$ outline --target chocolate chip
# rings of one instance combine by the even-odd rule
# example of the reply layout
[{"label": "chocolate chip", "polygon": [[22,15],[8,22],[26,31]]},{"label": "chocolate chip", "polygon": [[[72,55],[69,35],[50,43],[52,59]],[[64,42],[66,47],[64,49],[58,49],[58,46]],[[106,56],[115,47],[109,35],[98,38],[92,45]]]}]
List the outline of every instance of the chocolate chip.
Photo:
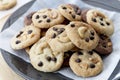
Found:
[{"label": "chocolate chip", "polygon": [[21,34],[24,32],[21,31],[20,32],[16,37],[17,39],[20,35],[21,37]]},{"label": "chocolate chip", "polygon": [[40,16],[38,15],[36,15],[36,19],[39,19]]},{"label": "chocolate chip", "polygon": [[75,24],[71,24],[71,27],[75,27]]},{"label": "chocolate chip", "polygon": [[89,42],[89,38],[86,38],[85,41],[88,42]]},{"label": "chocolate chip", "polygon": [[79,54],[77,55],[82,55],[84,54],[80,51],[76,52]]},{"label": "chocolate chip", "polygon": [[90,68],[95,68],[95,65],[94,64],[90,64]]},{"label": "chocolate chip", "polygon": [[32,30],[30,30],[29,29],[28,34],[31,34],[32,32]]},{"label": "chocolate chip", "polygon": [[108,22],[105,23],[109,26],[111,24]]},{"label": "chocolate chip", "polygon": [[66,7],[62,7],[62,9],[68,9]]},{"label": "chocolate chip", "polygon": [[70,10],[69,14],[73,13],[71,12]]},{"label": "chocolate chip", "polygon": [[101,22],[100,21],[100,25],[104,26],[105,25]]},{"label": "chocolate chip", "polygon": [[47,19],[47,15],[43,15],[44,20],[46,17]]},{"label": "chocolate chip", "polygon": [[21,41],[17,40],[16,43],[17,44],[21,43]]},{"label": "chocolate chip", "polygon": [[75,15],[71,15],[73,16],[71,17],[75,19],[76,16]]},{"label": "chocolate chip", "polygon": [[57,35],[54,33],[51,38],[55,38]]},{"label": "chocolate chip", "polygon": [[90,31],[91,35],[94,35],[94,31]]},{"label": "chocolate chip", "polygon": [[58,60],[55,58],[56,57],[52,58],[52,61],[56,62]]},{"label": "chocolate chip", "polygon": [[75,60],[75,62],[80,63],[81,61],[79,58]]},{"label": "chocolate chip", "polygon": [[103,18],[101,16],[100,20],[103,21]]},{"label": "chocolate chip", "polygon": [[51,61],[51,57],[49,55],[46,59],[49,61]]},{"label": "chocolate chip", "polygon": [[64,28],[60,28],[60,30],[56,32],[58,32],[58,34],[62,34],[60,33],[64,32],[65,29]]},{"label": "chocolate chip", "polygon": [[98,21],[94,18],[92,18],[93,23],[94,22],[96,22]]},{"label": "chocolate chip", "polygon": [[38,23],[41,23],[42,21],[43,20],[39,20]]},{"label": "chocolate chip", "polygon": [[93,51],[88,51],[88,52],[91,56],[93,53]]},{"label": "chocolate chip", "polygon": [[94,36],[92,36],[91,35],[90,40],[94,40]]},{"label": "chocolate chip", "polygon": [[47,19],[48,24],[50,22],[52,21],[49,19]]},{"label": "chocolate chip", "polygon": [[39,67],[43,66],[43,62],[40,61],[38,64],[38,66],[41,66]]},{"label": "chocolate chip", "polygon": [[54,27],[53,26],[53,30],[56,31],[59,29]]}]

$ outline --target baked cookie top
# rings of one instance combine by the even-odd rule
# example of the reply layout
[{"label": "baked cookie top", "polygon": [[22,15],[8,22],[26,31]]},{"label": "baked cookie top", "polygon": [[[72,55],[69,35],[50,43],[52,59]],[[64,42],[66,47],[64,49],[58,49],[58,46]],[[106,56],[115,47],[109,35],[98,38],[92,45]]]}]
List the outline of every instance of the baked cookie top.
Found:
[{"label": "baked cookie top", "polygon": [[77,5],[71,4],[60,4],[62,5],[58,6],[58,9],[61,14],[66,18],[71,21],[80,21],[81,19],[81,10]]},{"label": "baked cookie top", "polygon": [[30,25],[29,26],[23,27],[22,30],[18,31],[20,32],[16,34],[11,40],[11,47],[14,49],[22,49],[27,47],[31,45],[37,41],[38,39],[39,41],[40,35],[41,30],[40,29],[35,27],[36,26]]},{"label": "baked cookie top", "polygon": [[67,26],[65,25],[56,25],[48,29],[48,31],[46,33],[46,38],[48,43],[53,51],[60,52],[64,52],[69,50],[73,48],[74,46],[74,45],[69,38],[66,33],[65,27]]},{"label": "baked cookie top", "polygon": [[87,50],[91,50],[95,48],[96,48],[97,44],[98,44],[99,38],[94,29],[89,25],[85,23],[76,21],[72,21],[74,22],[70,22],[70,24],[66,26],[66,29],[67,35],[70,39],[78,48]]},{"label": "baked cookie top", "polygon": [[69,62],[70,66],[70,67],[74,73],[78,76],[87,77],[94,76],[98,74],[102,71],[103,67],[103,63],[101,58],[96,52],[92,51],[89,51],[82,50],[78,51],[74,53],[73,54],[71,57]]},{"label": "baked cookie top", "polygon": [[54,9],[42,9],[38,11],[32,16],[32,19],[33,23],[36,27],[41,28],[49,28],[57,24],[59,24],[63,22],[64,21],[64,17],[60,14],[58,10]]},{"label": "baked cookie top", "polygon": [[[42,38],[38,41],[38,42],[34,44],[30,50],[30,54],[29,52],[30,58],[31,64],[32,64],[34,68],[40,71],[47,72],[52,72],[58,70],[61,66],[63,62],[64,53],[60,52],[53,52],[52,50],[47,43],[45,37],[44,37]],[[57,53],[57,55],[53,55],[56,54]]]}]

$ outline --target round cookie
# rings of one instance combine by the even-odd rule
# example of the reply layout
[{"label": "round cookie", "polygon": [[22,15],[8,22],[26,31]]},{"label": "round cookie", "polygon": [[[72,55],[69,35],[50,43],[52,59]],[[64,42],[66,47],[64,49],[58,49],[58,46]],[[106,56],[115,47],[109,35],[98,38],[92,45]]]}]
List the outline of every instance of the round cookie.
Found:
[{"label": "round cookie", "polygon": [[38,11],[32,16],[32,19],[33,23],[36,27],[41,28],[49,28],[55,25],[62,23],[64,21],[64,17],[60,14],[58,10],[54,9],[42,9]]},{"label": "round cookie", "polygon": [[64,52],[69,50],[73,48],[74,46],[74,45],[68,37],[66,33],[65,28],[67,26],[63,25],[56,25],[48,29],[48,31],[46,33],[46,38],[48,43],[53,51],[60,52]]},{"label": "round cookie", "polygon": [[37,41],[38,39],[39,41],[40,35],[41,30],[40,29],[33,26],[34,25],[30,25],[25,27],[23,29],[11,39],[11,46],[12,48],[17,50],[18,49],[22,49],[27,47],[31,45]]},{"label": "round cookie", "polygon": [[94,76],[98,74],[102,71],[103,67],[103,63],[101,58],[98,54],[93,51],[89,51],[81,50],[82,51],[75,52],[71,57],[69,62],[70,66],[70,67],[74,73],[78,76],[87,77]]},{"label": "round cookie", "polygon": [[113,51],[112,43],[109,37],[108,39],[106,36],[102,35],[98,36],[100,37],[100,39],[98,44],[96,48],[95,47],[95,51],[99,53],[100,54],[104,54],[102,55],[109,54]]},{"label": "round cookie", "polygon": [[15,6],[17,2],[16,0],[0,0],[0,10],[7,10]]},{"label": "round cookie", "polygon": [[[84,13],[82,16],[86,15],[86,22],[92,26],[99,34],[104,34],[108,36],[109,37],[113,34],[114,30],[113,24],[111,20],[104,14],[101,12],[97,10],[91,9],[92,10],[88,10],[85,15]],[[84,20],[85,20],[85,19],[84,18]]]},{"label": "round cookie", "polygon": [[82,22],[74,21],[75,22],[70,22],[70,24],[66,26],[66,31],[67,35],[70,39],[78,48],[87,50],[91,50],[95,48],[96,48],[96,47],[98,44],[99,38],[95,31],[91,26],[87,24]]},{"label": "round cookie", "polygon": [[[41,38],[38,42],[34,44],[30,50],[30,53],[29,54],[31,63],[35,69],[40,70],[38,71],[49,72],[53,72],[57,70],[62,66],[64,53],[60,52],[53,52],[47,43],[45,37]],[[56,54],[57,53],[57,55],[53,55]]]},{"label": "round cookie", "polygon": [[25,17],[24,22],[25,25],[31,25],[32,23],[32,17],[35,12],[32,12],[30,13]]},{"label": "round cookie", "polygon": [[59,6],[58,5],[58,9],[61,14],[66,18],[71,21],[80,21],[81,19],[81,10],[77,5],[71,4],[63,4]]}]

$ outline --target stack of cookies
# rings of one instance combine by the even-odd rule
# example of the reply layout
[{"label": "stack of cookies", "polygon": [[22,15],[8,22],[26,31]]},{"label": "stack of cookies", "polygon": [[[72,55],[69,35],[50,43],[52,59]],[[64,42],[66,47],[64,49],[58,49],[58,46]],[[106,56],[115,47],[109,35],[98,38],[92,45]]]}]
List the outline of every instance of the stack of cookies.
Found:
[{"label": "stack of cookies", "polygon": [[26,16],[24,21],[25,27],[24,26],[22,30],[20,30],[18,34],[13,37],[11,41],[11,47],[16,50],[25,49],[29,56],[30,60],[31,63],[34,68],[40,71],[47,72],[53,72],[58,70],[62,67],[70,67],[73,72],[78,76],[85,77],[95,76],[100,73],[103,69],[103,62],[101,58],[101,55],[107,55],[111,53],[112,51],[112,43],[110,39],[110,38],[114,31],[113,23],[112,22],[106,15],[99,11],[94,9],[80,9],[77,5],[69,4],[61,4],[63,5],[59,5],[57,9],[42,9],[38,11],[32,12]]}]

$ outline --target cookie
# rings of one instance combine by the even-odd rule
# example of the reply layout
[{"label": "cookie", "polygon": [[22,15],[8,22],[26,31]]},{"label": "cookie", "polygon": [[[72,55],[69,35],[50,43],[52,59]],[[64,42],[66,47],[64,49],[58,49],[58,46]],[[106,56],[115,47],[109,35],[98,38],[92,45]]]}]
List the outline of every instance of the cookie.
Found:
[{"label": "cookie", "polygon": [[66,18],[71,21],[80,21],[81,19],[81,10],[77,5],[71,4],[63,4],[59,6],[58,5],[58,9],[61,14]]},{"label": "cookie", "polygon": [[80,51],[73,53],[73,54],[70,59],[69,63],[70,65],[70,67],[74,73],[78,76],[85,77],[95,76],[101,72],[103,68],[103,63],[101,58],[96,52],[92,51],[90,51],[80,50]]},{"label": "cookie", "polygon": [[94,28],[99,34],[103,34],[108,36],[109,37],[113,34],[114,30],[113,24],[111,20],[104,14],[101,12],[97,10],[92,9],[90,10],[89,10],[85,13],[87,14],[82,14],[82,16],[86,16],[85,15],[87,16],[84,18],[82,17],[83,19],[84,20]]},{"label": "cookie", "polygon": [[13,7],[17,4],[17,1],[15,0],[0,0],[0,10],[7,10]]},{"label": "cookie", "polygon": [[60,52],[64,52],[69,50],[73,48],[74,46],[74,45],[69,38],[66,33],[65,27],[67,26],[65,25],[56,25],[48,29],[48,31],[46,33],[46,38],[48,43],[53,51]]},{"label": "cookie", "polygon": [[[53,72],[59,69],[60,69],[61,66],[63,62],[63,59],[64,53],[60,52],[53,52],[49,45],[47,43],[45,37],[44,37],[42,38],[38,41],[38,42],[34,44],[30,50],[30,53],[29,54],[31,63],[34,68],[40,71],[47,72]],[[53,55],[56,54],[57,53],[57,55]]]},{"label": "cookie", "polygon": [[11,39],[11,46],[12,48],[17,50],[18,49],[22,49],[27,47],[31,45],[37,41],[38,39],[39,41],[40,35],[41,30],[40,29],[33,26],[34,25],[30,25],[25,27],[20,31],[20,32]]},{"label": "cookie", "polygon": [[111,38],[109,38],[104,35],[100,35],[100,39],[98,44],[96,48],[95,47],[95,51],[99,53],[100,54],[104,55],[109,54],[113,51],[112,43],[110,39]]},{"label": "cookie", "polygon": [[32,17],[35,12],[32,12],[30,13],[25,17],[24,22],[25,25],[30,25],[34,22],[32,22]]},{"label": "cookie", "polygon": [[54,9],[44,9],[37,11],[32,17],[33,24],[37,27],[40,28],[49,28],[55,25],[62,23],[64,21],[64,17],[60,14],[58,10]]},{"label": "cookie", "polygon": [[74,22],[70,22],[70,24],[66,26],[66,31],[67,35],[73,43],[73,44],[77,46],[78,48],[87,50],[91,50],[95,48],[96,48],[97,44],[98,44],[99,38],[94,29],[89,25],[85,23],[76,21],[72,21]]}]

